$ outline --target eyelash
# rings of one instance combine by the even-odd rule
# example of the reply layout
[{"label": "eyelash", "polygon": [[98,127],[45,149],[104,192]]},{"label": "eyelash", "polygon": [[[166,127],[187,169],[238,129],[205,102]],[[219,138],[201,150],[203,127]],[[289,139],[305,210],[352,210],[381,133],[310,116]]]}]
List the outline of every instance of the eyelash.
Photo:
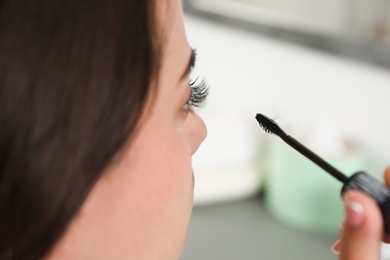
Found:
[{"label": "eyelash", "polygon": [[199,78],[200,77],[195,77],[197,78],[189,80],[189,85],[191,89],[191,94],[189,99],[186,104],[192,107],[200,107],[206,100],[208,96],[209,91],[209,87],[206,81],[203,78],[198,84],[197,82]]}]

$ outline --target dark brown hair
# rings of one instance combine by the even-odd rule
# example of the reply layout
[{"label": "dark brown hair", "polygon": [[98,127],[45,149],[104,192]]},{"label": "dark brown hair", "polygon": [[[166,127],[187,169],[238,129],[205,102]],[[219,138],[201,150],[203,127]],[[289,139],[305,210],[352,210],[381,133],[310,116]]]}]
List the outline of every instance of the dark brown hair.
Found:
[{"label": "dark brown hair", "polygon": [[149,94],[151,83],[157,73],[160,56],[155,25],[155,2],[144,0],[0,0],[0,259],[39,259],[48,253],[77,212],[95,183],[134,132]]}]

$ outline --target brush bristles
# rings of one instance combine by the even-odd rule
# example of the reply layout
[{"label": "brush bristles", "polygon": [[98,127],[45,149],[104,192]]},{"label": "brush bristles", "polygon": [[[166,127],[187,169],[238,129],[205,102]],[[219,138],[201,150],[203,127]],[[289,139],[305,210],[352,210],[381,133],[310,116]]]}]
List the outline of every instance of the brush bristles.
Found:
[{"label": "brush bristles", "polygon": [[267,133],[274,134],[280,137],[286,136],[285,132],[283,131],[275,121],[262,114],[258,113],[256,116],[256,120],[257,120],[261,128]]}]

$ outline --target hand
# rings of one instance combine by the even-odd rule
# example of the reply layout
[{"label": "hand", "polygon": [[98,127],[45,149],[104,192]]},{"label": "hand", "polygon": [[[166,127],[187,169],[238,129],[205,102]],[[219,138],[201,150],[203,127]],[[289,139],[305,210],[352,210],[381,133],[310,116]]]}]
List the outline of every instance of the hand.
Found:
[{"label": "hand", "polygon": [[[390,242],[390,239],[383,236],[383,222],[380,210],[374,200],[367,195],[363,193],[355,191],[350,191],[344,195],[346,218],[342,225],[341,239],[333,247],[333,251],[339,254],[339,260],[380,260],[381,241]],[[385,181],[388,186],[390,186],[390,166],[385,171]]]}]

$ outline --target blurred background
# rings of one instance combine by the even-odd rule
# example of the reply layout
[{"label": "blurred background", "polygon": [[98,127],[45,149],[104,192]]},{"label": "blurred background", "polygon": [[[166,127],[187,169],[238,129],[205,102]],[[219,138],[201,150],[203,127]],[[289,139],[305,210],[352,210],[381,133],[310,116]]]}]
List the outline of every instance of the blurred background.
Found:
[{"label": "blurred background", "polygon": [[[184,9],[187,34],[191,45],[197,49],[198,57],[194,77],[203,76],[210,85],[210,95],[206,107],[198,109],[208,128],[208,137],[193,159],[195,178],[195,205],[186,249],[181,260],[236,259],[338,259],[329,249],[339,236],[339,224],[344,217],[340,194],[341,184],[274,136],[268,135],[260,129],[255,119],[256,113],[262,113],[272,118],[288,133],[348,175],[363,170],[382,180],[384,168],[390,164],[390,37],[390,0],[182,0]],[[390,246],[382,245],[382,260],[390,258]]]}]

